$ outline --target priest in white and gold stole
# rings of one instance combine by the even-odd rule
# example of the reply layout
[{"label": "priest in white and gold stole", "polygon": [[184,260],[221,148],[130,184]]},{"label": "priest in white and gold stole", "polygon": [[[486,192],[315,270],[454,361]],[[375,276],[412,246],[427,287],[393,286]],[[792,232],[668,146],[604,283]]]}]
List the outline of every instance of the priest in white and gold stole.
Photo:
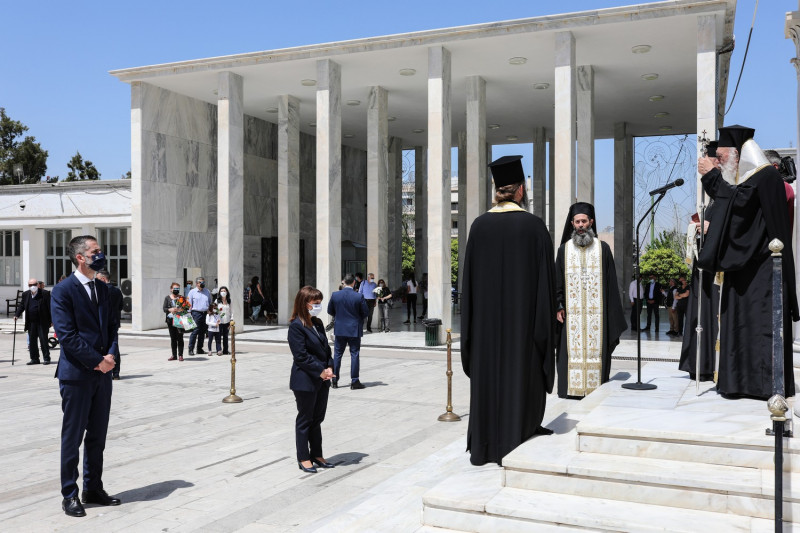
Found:
[{"label": "priest in white and gold stole", "polygon": [[557,253],[556,266],[557,315],[559,335],[557,352],[558,396],[564,398],[583,398],[609,379],[612,352],[619,343],[620,336],[627,328],[619,292],[613,255],[608,245],[597,238],[594,209],[590,203],[578,202],[570,207],[561,243]]}]

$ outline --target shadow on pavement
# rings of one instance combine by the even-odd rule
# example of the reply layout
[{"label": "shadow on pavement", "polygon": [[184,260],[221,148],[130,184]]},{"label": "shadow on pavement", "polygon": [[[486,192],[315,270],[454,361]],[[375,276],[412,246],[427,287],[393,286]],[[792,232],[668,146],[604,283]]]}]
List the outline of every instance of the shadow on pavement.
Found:
[{"label": "shadow on pavement", "polygon": [[368,454],[360,452],[349,452],[345,453],[337,454],[336,455],[327,457],[328,462],[334,463],[336,466],[344,464],[350,465],[359,464],[363,458],[368,457]]},{"label": "shadow on pavement", "polygon": [[193,487],[195,484],[182,480],[172,480],[161,482],[130,490],[114,495],[121,500],[123,504],[138,501],[150,501],[164,499],[178,489]]}]

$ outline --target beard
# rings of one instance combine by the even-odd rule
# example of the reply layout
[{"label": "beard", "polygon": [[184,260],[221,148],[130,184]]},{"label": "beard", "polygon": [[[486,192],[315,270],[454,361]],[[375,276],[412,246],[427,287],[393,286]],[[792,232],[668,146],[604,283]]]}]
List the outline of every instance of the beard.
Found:
[{"label": "beard", "polygon": [[738,168],[738,161],[732,157],[723,164],[721,164],[720,168],[722,175],[723,179],[729,184],[736,185],[737,180]]},{"label": "beard", "polygon": [[593,241],[596,235],[592,229],[588,228],[580,234],[578,230],[573,230],[571,238],[573,242],[576,246],[583,247],[589,246]]}]

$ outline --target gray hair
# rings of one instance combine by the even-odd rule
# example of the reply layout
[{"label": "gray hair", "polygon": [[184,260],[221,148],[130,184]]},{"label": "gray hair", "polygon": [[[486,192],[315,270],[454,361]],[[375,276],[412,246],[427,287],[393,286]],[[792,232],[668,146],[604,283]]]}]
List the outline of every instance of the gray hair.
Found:
[{"label": "gray hair", "polygon": [[74,266],[78,266],[77,256],[85,252],[88,247],[88,242],[92,241],[97,242],[97,240],[94,236],[88,235],[84,235],[73,238],[68,245],[68,252],[70,259]]},{"label": "gray hair", "polygon": [[764,154],[768,160],[770,164],[775,165],[781,165],[781,156],[777,151],[773,150],[764,150]]},{"label": "gray hair", "polygon": [[345,285],[349,286],[354,284],[355,280],[355,277],[351,274],[349,273],[345,275],[344,280],[343,280]]}]

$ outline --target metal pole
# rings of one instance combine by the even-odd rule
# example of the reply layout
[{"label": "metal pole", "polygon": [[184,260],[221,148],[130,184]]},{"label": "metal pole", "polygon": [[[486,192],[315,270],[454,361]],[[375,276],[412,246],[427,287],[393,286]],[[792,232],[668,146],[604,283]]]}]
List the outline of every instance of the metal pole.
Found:
[{"label": "metal pole", "polygon": [[17,319],[15,316],[14,324],[14,328],[12,346],[12,366],[14,365],[15,359],[15,353],[16,335],[17,323]]},{"label": "metal pole", "polygon": [[462,419],[457,414],[453,413],[452,400],[452,377],[453,373],[452,368],[452,346],[451,329],[447,328],[447,335],[447,401],[446,412],[438,417],[438,420],[448,422],[459,421]]},{"label": "metal pole", "polygon": [[[703,284],[703,270],[698,266],[698,281],[696,294],[698,303],[697,308],[696,341],[696,373],[695,377],[696,383],[696,395],[699,395],[700,390],[701,360],[702,351],[701,346],[702,334],[703,330],[701,316],[702,318],[702,305],[704,285]],[[698,256],[695,261],[699,260],[699,255],[703,247],[705,232],[705,191],[701,188],[702,192],[699,213],[699,235]]]},{"label": "metal pole", "polygon": [[221,401],[224,403],[241,403],[243,402],[242,398],[236,395],[235,382],[236,349],[235,348],[235,322],[232,320],[229,325],[231,338],[231,381],[230,394]]}]

